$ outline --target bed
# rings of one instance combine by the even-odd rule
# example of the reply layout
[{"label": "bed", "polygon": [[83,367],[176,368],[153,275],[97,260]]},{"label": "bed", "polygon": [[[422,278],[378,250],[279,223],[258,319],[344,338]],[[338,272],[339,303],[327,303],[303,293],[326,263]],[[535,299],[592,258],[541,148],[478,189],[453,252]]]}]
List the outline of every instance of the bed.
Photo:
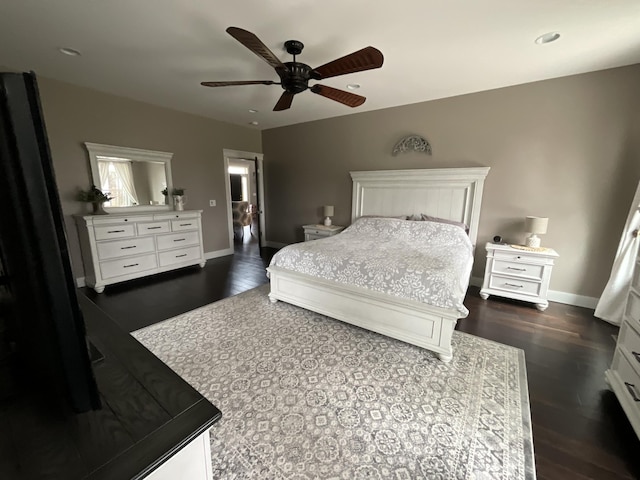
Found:
[{"label": "bed", "polygon": [[[477,235],[483,188],[489,167],[352,172],[352,225],[334,237],[287,246],[275,256],[267,270],[270,278],[270,301],[280,300],[435,352],[442,361],[449,362],[453,356],[451,338],[458,318],[464,318],[468,312],[462,303],[468,283]],[[364,275],[361,266],[354,266],[350,259],[359,256],[349,252],[349,241],[367,230],[381,229],[378,245],[393,244],[394,236],[419,243],[421,235],[439,243],[442,235],[453,238],[459,249],[468,250],[470,262],[461,257],[456,264],[457,277],[436,285],[433,275],[416,282],[418,289],[405,288],[399,293],[398,288],[383,281],[370,285],[356,280],[358,271],[365,276],[376,278],[376,274],[369,268]],[[468,226],[468,237],[459,227],[433,222],[414,222],[392,218],[414,214],[422,214],[463,223]],[[380,260],[387,255],[377,251],[372,239],[365,236],[369,243],[353,247],[367,250],[372,258]],[[354,270],[346,274],[330,272],[339,262]],[[429,284],[442,301],[433,301],[424,291]],[[438,251],[430,258],[435,262],[443,255]],[[420,255],[429,253],[419,245]],[[338,252],[346,253],[346,258],[340,257]]]}]

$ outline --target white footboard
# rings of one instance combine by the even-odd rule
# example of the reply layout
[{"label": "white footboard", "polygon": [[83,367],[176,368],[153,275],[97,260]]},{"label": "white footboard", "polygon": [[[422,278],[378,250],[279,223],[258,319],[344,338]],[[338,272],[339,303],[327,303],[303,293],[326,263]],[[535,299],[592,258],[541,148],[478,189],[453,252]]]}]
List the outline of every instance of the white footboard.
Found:
[{"label": "white footboard", "polygon": [[444,309],[382,293],[374,292],[358,287],[341,284],[275,267],[268,267],[271,282],[270,299],[274,301],[279,300],[412,344],[437,353],[441,361],[449,362],[453,356],[451,344],[452,332],[461,313],[456,310]]}]

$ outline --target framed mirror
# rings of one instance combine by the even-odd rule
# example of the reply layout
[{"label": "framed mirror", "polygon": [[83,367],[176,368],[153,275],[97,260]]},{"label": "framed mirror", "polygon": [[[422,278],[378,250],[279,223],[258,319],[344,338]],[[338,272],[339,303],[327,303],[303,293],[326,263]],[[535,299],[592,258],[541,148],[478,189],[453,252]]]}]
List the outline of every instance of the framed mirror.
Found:
[{"label": "framed mirror", "polygon": [[170,193],[172,189],[171,164],[172,153],[131,148],[85,142],[89,157],[93,184],[105,193],[109,193],[113,200],[104,204],[105,210],[109,212],[125,211],[154,211],[171,210],[172,198]]}]

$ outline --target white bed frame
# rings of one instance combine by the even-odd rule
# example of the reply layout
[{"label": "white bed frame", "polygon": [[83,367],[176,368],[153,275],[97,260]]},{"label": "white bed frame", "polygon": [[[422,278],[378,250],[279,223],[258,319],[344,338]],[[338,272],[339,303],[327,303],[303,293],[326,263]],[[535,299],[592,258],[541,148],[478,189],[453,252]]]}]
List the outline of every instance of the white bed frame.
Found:
[{"label": "white bed frame", "polygon": [[[270,299],[273,303],[279,300],[436,352],[442,361],[447,362],[453,358],[451,343],[452,333],[461,314],[456,309],[445,309],[362,288],[322,279],[276,267],[268,267],[271,284]],[[353,183],[352,210],[352,221],[363,215],[383,215],[387,216],[425,214],[463,222],[469,226],[469,236],[474,246],[476,242],[484,182],[490,167],[456,168],[351,172]]]}]

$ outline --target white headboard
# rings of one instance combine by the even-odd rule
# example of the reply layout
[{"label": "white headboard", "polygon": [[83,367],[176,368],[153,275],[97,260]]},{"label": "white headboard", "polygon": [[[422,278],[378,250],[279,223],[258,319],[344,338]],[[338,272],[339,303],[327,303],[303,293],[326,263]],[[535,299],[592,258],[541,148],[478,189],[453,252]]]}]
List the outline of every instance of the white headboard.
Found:
[{"label": "white headboard", "polygon": [[352,222],[362,215],[381,215],[385,216],[423,214],[463,222],[469,226],[469,236],[473,244],[476,244],[484,181],[491,167],[476,167],[472,168],[458,168],[362,171],[350,172],[353,181],[352,202]]}]

